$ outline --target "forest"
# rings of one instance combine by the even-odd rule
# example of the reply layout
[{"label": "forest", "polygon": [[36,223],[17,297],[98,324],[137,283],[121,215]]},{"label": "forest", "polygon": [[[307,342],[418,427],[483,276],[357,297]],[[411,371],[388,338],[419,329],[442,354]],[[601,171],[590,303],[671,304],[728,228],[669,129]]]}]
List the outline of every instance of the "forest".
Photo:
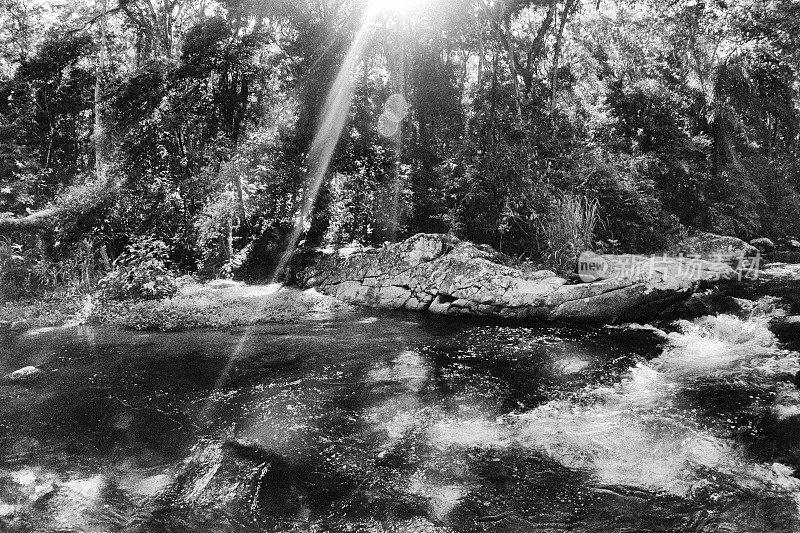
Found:
[{"label": "forest", "polygon": [[800,533],[800,0],[0,0],[0,532],[241,533]]},{"label": "forest", "polygon": [[513,259],[534,261],[560,272],[571,270],[577,253],[588,248],[603,252],[658,252],[697,230],[739,237],[781,239],[800,234],[800,4],[792,0],[432,0],[408,2],[341,0],[72,0],[66,1],[2,0],[0,14],[0,273],[2,298],[30,297],[62,290],[83,291],[102,285],[123,295],[135,285],[139,293],[157,297],[175,290],[165,280],[178,273],[208,278],[273,279],[287,261],[286,252],[355,243],[378,246],[421,232],[444,233],[494,247]]}]

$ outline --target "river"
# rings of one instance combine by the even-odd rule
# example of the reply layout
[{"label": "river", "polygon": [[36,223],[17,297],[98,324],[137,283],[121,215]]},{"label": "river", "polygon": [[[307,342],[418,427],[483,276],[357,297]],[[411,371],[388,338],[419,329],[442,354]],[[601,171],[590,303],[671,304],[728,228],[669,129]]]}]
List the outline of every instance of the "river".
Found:
[{"label": "river", "polygon": [[339,312],[292,324],[258,326],[239,330],[148,333],[86,327],[34,331],[0,338],[0,375],[30,364],[44,371],[31,383],[0,383],[0,529],[16,532],[208,532],[291,531],[784,532],[800,532],[800,480],[792,474],[800,465],[800,393],[788,378],[800,368],[797,352],[777,342],[766,326],[780,301],[761,290],[749,316],[709,316],[677,322],[664,331],[649,327],[578,328],[554,325],[531,327],[382,312]]}]

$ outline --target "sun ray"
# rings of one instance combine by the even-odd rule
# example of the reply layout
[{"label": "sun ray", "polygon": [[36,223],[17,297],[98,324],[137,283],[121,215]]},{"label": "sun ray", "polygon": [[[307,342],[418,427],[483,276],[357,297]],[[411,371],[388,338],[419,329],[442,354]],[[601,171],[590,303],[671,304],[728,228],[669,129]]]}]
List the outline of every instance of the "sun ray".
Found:
[{"label": "sun ray", "polygon": [[322,120],[313,140],[308,155],[308,176],[303,204],[289,239],[288,244],[272,277],[273,281],[279,280],[295,252],[302,235],[308,228],[318,195],[349,114],[355,89],[353,71],[362,53],[376,13],[369,10],[346,55],[343,63],[326,98],[322,114]]},{"label": "sun ray", "polygon": [[370,0],[368,4],[370,10],[380,13],[407,13],[417,9],[428,0]]}]

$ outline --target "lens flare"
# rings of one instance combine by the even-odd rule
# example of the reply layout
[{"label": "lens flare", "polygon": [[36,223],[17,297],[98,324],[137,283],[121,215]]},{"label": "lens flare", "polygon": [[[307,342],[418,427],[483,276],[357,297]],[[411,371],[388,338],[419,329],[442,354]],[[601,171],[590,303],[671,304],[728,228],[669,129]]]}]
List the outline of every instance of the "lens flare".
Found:
[{"label": "lens flare", "polygon": [[401,124],[408,112],[408,103],[402,95],[397,93],[390,96],[385,104],[383,113],[379,116],[378,123],[378,132],[383,136],[389,138],[393,138],[400,132]]}]

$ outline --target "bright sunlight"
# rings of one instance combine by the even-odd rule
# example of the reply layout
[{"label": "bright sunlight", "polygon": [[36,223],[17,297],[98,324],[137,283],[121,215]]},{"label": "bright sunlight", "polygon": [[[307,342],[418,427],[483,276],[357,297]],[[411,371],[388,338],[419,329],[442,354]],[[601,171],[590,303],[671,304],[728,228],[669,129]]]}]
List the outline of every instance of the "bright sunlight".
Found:
[{"label": "bright sunlight", "polygon": [[396,13],[408,13],[418,8],[430,0],[369,0],[369,4],[370,9],[378,12],[385,13],[389,12]]}]

